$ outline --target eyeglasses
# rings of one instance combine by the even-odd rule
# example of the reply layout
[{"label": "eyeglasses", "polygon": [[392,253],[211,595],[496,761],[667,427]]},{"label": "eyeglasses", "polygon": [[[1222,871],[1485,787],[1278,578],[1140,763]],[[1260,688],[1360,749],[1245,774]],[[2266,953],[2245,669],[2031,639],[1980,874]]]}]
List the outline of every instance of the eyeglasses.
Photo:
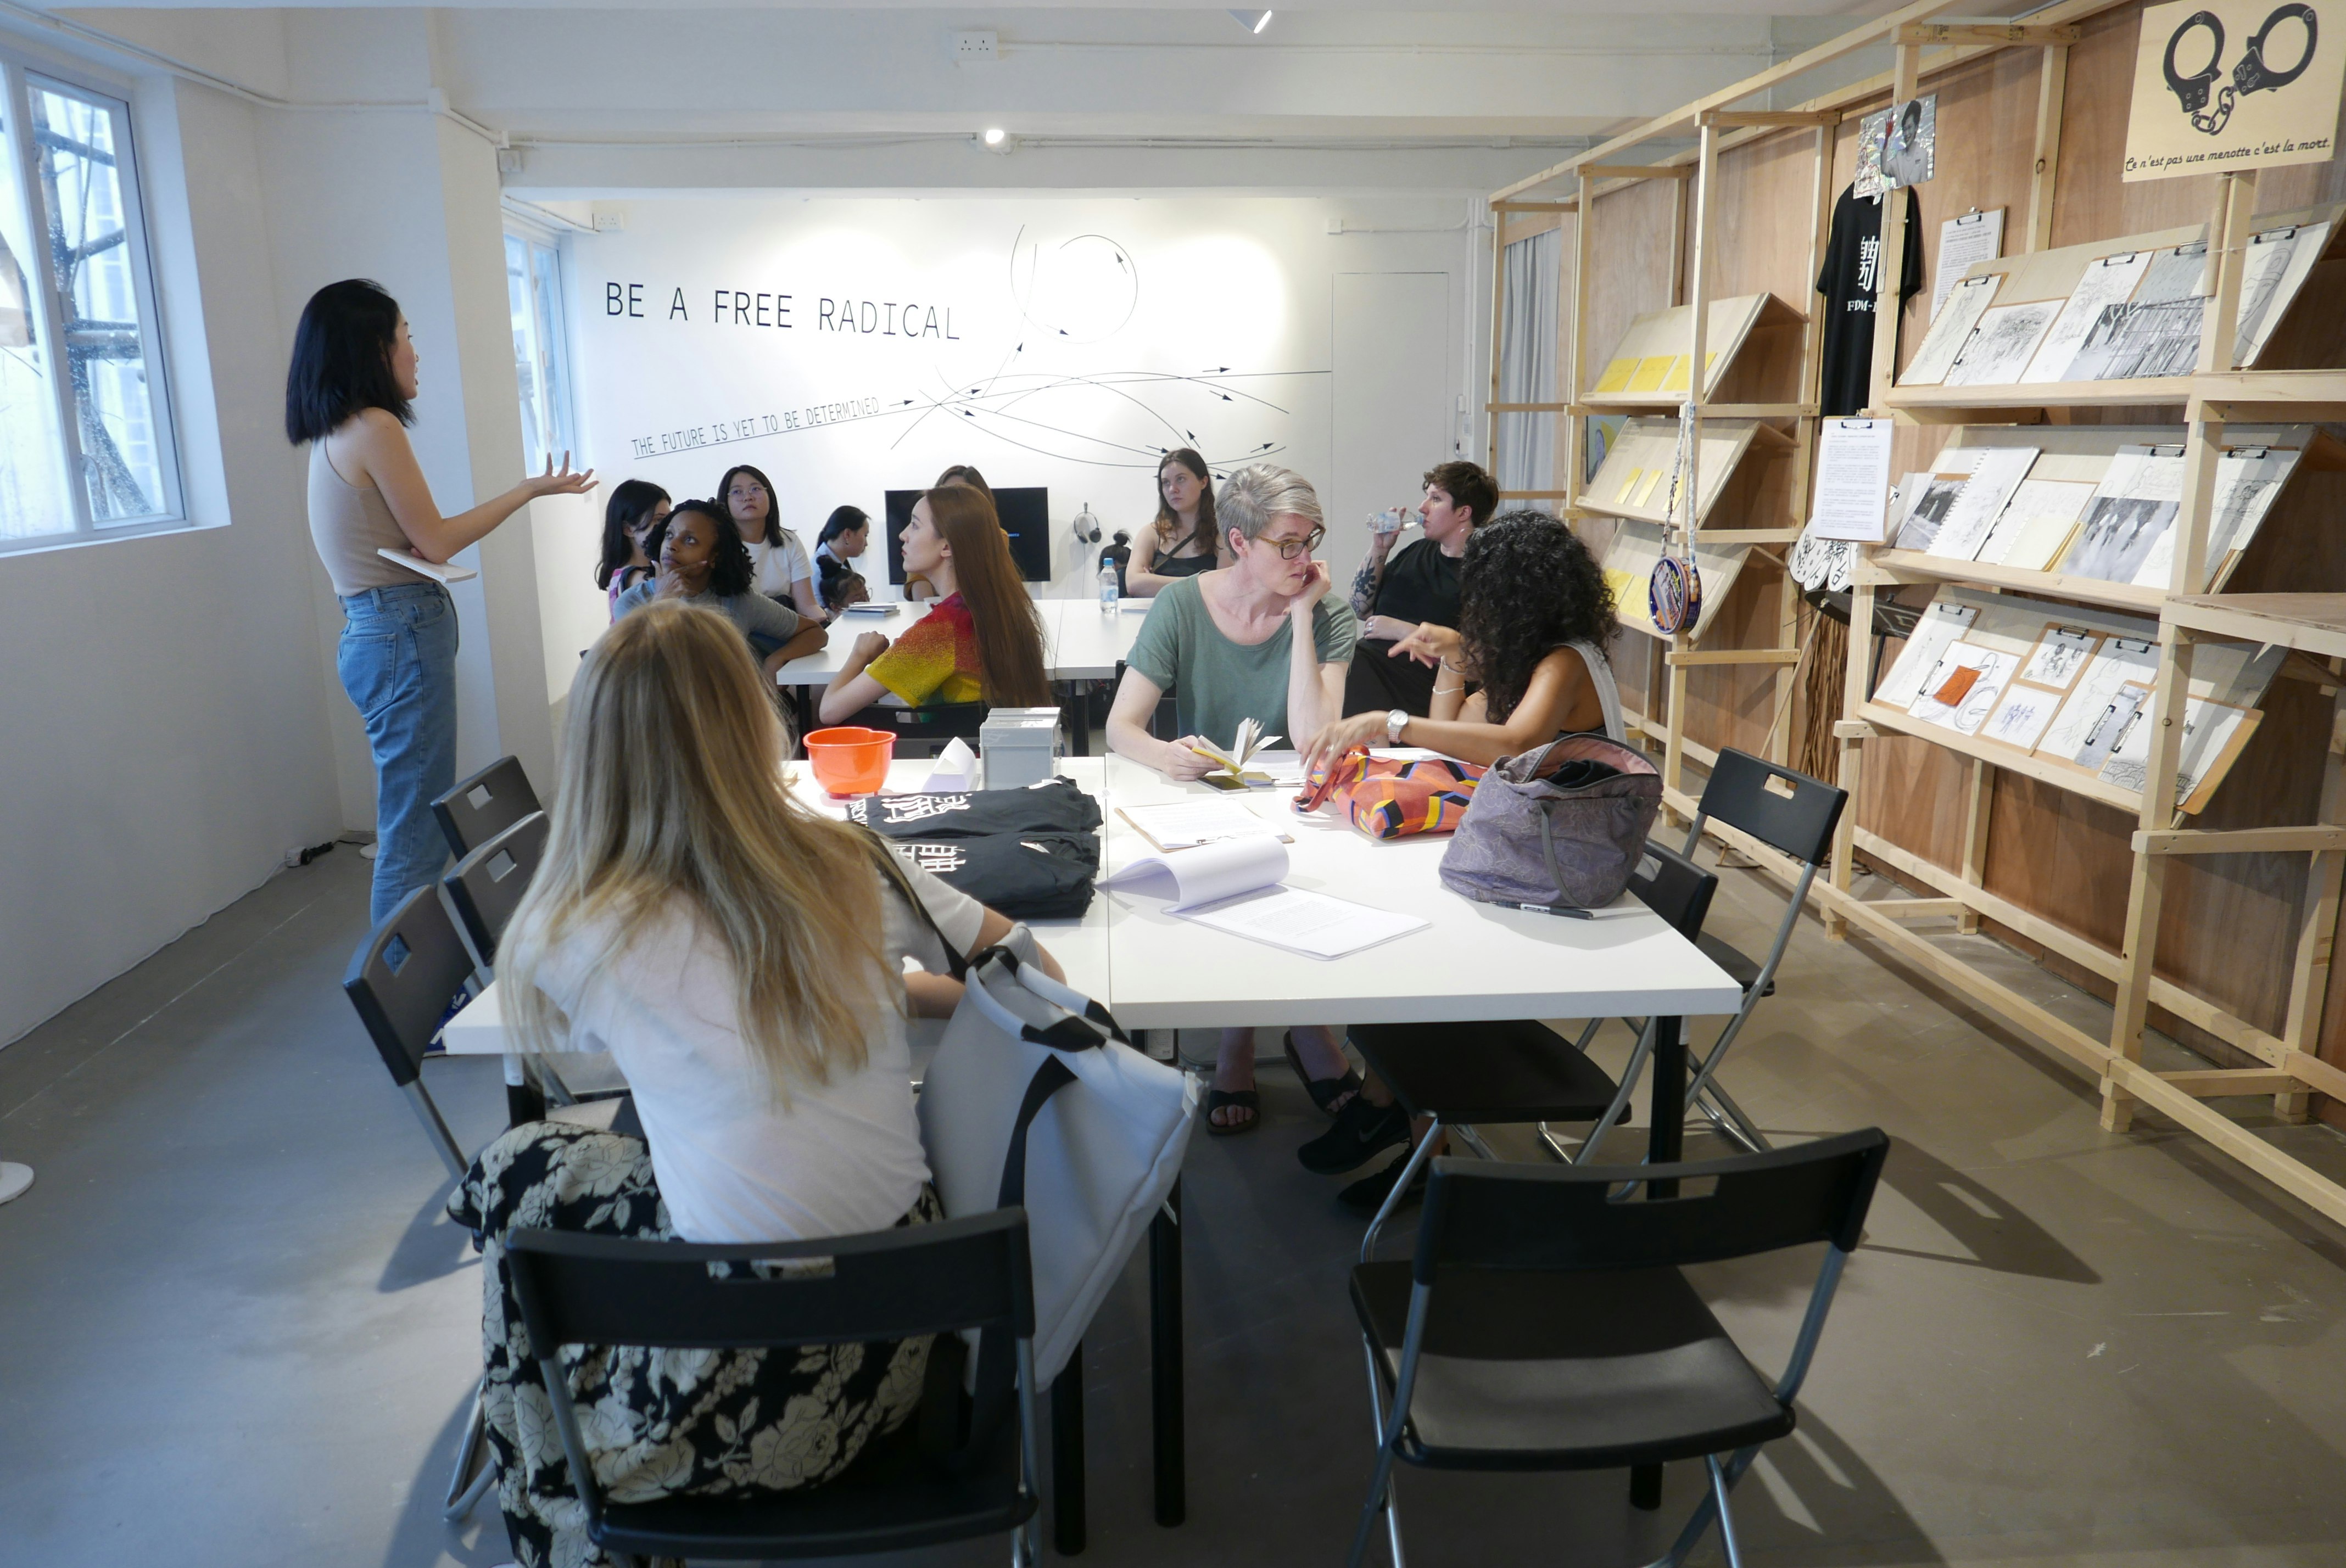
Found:
[{"label": "eyeglasses", "polygon": [[1312,551],[1324,540],[1326,530],[1322,527],[1315,527],[1302,539],[1279,539],[1269,537],[1259,537],[1254,543],[1274,549],[1282,560],[1291,561]]}]

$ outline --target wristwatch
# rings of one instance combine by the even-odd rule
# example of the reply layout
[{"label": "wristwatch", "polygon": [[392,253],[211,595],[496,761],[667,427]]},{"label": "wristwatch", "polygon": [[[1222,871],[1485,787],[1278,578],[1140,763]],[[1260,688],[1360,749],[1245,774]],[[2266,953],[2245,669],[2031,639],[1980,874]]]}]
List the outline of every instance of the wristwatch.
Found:
[{"label": "wristwatch", "polygon": [[1385,728],[1389,744],[1398,745],[1403,729],[1413,716],[1405,709],[1396,708],[1387,712]]}]

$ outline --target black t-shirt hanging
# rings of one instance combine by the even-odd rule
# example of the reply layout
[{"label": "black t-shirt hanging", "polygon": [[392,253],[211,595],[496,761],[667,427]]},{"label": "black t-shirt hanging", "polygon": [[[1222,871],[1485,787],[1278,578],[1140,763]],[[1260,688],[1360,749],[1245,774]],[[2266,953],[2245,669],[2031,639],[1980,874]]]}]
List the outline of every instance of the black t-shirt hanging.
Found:
[{"label": "black t-shirt hanging", "polygon": [[[1825,311],[1821,386],[1821,412],[1827,418],[1855,413],[1870,401],[1872,361],[1877,259],[1880,244],[1882,201],[1855,197],[1853,186],[1843,192],[1835,205],[1822,271],[1815,283]],[[1902,304],[1919,291],[1923,279],[1918,202],[1912,187],[1905,188],[1903,260],[1899,292]]]}]

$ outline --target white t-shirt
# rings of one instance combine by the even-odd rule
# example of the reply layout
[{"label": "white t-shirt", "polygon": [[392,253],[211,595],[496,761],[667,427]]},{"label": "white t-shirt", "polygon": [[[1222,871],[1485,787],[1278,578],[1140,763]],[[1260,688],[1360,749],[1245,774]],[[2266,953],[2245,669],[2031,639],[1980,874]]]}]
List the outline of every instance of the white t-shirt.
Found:
[{"label": "white t-shirt", "polygon": [[[747,545],[753,564],[753,588],[765,596],[793,594],[793,584],[801,579],[812,581],[814,575],[810,556],[795,531],[782,529],[782,543],[778,545],[757,542]],[[801,606],[801,610],[811,613],[816,606]]]},{"label": "white t-shirt", "polygon": [[[929,1173],[919,1135],[903,1017],[893,1007],[878,1010],[866,1031],[867,1062],[860,1073],[833,1072],[827,1084],[793,1084],[787,1109],[769,1095],[735,1023],[735,972],[717,935],[680,894],[621,952],[590,972],[600,933],[578,932],[547,954],[537,983],[568,1019],[567,1049],[610,1053],[633,1089],[658,1186],[678,1236],[692,1242],[733,1243],[802,1239],[887,1229],[912,1208]],[[949,969],[935,936],[891,888],[882,888],[882,952],[892,977],[908,954],[933,973]],[[984,906],[915,867],[905,875],[944,933],[964,953],[974,946]]]}]

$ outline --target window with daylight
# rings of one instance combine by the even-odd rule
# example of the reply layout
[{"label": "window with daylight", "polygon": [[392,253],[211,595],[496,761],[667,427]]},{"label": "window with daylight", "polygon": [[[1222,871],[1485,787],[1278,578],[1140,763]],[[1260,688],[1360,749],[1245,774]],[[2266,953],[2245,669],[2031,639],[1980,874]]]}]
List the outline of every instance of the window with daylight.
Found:
[{"label": "window with daylight", "polygon": [[550,456],[558,465],[564,454],[576,451],[572,424],[560,252],[555,245],[536,237],[509,231],[505,237],[509,306],[514,337],[525,458],[532,473],[542,469]]},{"label": "window with daylight", "polygon": [[0,550],[70,541],[73,537],[176,522],[181,515],[128,106],[119,100],[35,73],[0,56]]}]

